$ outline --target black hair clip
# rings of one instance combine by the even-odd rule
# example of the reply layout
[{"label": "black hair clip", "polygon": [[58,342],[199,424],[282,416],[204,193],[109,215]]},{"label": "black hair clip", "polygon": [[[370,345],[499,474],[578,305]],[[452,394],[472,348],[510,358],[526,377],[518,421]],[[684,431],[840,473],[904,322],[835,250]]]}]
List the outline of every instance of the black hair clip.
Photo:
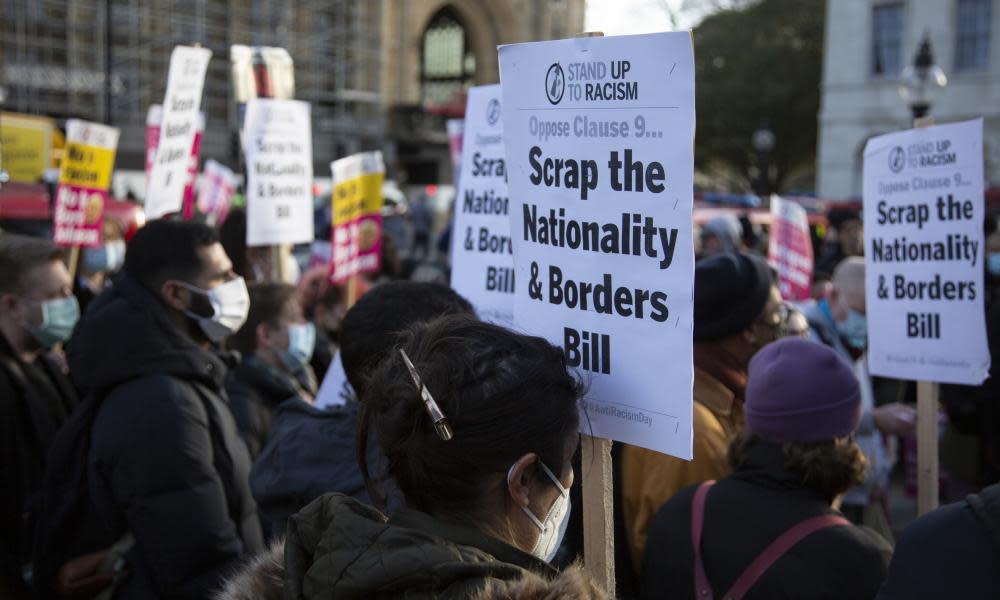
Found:
[{"label": "black hair clip", "polygon": [[433,424],[437,435],[444,441],[450,441],[453,437],[453,431],[447,419],[443,414],[427,387],[423,383],[413,364],[403,349],[400,347],[400,353],[420,394],[422,400]]}]

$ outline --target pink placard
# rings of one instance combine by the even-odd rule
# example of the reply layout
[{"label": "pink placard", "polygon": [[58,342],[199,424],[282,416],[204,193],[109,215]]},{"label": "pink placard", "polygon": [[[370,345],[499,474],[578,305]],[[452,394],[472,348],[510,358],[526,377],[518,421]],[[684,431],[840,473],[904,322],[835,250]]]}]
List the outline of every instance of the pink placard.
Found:
[{"label": "pink placard", "polygon": [[104,209],[109,196],[108,191],[82,187],[70,184],[59,184],[56,195],[53,229],[53,242],[59,246],[64,247],[78,246],[87,248],[98,247],[102,244],[102,228]]},{"label": "pink placard", "polygon": [[808,220],[805,210],[797,203],[772,196],[771,203],[772,222],[770,233],[768,261],[778,272],[780,292],[784,300],[807,300],[810,296],[813,273],[813,251],[809,231]]},{"label": "pink placard", "polygon": [[330,280],[334,283],[342,283],[355,274],[376,272],[380,269],[381,257],[382,215],[377,213],[363,215],[358,218],[333,228],[332,237],[332,260]]}]

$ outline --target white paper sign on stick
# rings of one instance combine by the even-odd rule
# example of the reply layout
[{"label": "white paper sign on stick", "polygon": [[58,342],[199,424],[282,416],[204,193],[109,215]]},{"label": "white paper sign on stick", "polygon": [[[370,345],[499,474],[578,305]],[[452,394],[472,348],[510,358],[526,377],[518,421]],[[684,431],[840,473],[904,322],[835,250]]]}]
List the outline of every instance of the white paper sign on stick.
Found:
[{"label": "white paper sign on stick", "polygon": [[977,385],[987,377],[990,365],[984,310],[984,192],[982,119],[886,134],[869,140],[864,150],[864,200],[866,273],[866,304],[869,333],[869,366],[872,374],[904,379]]},{"label": "white paper sign on stick", "polygon": [[205,76],[211,53],[207,48],[183,46],[176,46],[171,54],[166,93],[163,104],[159,138],[147,186],[145,209],[148,219],[155,219],[167,214],[181,211],[184,189],[187,184],[192,148],[198,125],[200,105]]},{"label": "white paper sign on stick", "polygon": [[615,37],[591,37],[504,46],[499,49],[503,124],[516,274],[514,316],[516,328],[545,337],[563,348],[568,361],[591,383],[581,427],[587,433],[690,459],[692,455],[693,254],[692,237],[694,103],[694,60],[689,32]]},{"label": "white paper sign on stick", "polygon": [[312,184],[313,177],[310,114],[308,102],[257,98],[247,102],[244,126],[244,137],[247,174],[247,245],[254,246],[312,242],[314,235]]},{"label": "white paper sign on stick", "polygon": [[514,267],[510,231],[510,224],[500,106],[500,85],[489,85],[469,89],[466,109],[461,171],[464,175],[460,180],[456,197],[453,235],[451,286],[472,303],[480,317],[485,320],[507,326],[513,323]]}]

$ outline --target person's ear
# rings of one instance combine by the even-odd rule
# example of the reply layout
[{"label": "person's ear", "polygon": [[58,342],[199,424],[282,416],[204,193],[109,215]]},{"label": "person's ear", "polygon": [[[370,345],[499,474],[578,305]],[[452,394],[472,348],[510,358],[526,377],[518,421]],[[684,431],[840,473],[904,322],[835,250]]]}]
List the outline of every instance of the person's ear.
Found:
[{"label": "person's ear", "polygon": [[170,307],[181,312],[188,310],[191,303],[191,292],[186,288],[178,284],[174,281],[168,280],[161,285],[160,292],[161,299]]},{"label": "person's ear", "polygon": [[509,471],[507,482],[508,493],[520,507],[525,507],[529,505],[530,499],[531,467],[539,459],[535,453],[527,453],[516,461]]},{"label": "person's ear", "polygon": [[21,303],[16,294],[6,293],[4,294],[0,294],[0,311],[4,314],[15,314]]},{"label": "person's ear", "polygon": [[255,330],[255,344],[257,348],[268,347],[272,346],[271,342],[272,334],[271,328],[264,322],[258,324]]}]

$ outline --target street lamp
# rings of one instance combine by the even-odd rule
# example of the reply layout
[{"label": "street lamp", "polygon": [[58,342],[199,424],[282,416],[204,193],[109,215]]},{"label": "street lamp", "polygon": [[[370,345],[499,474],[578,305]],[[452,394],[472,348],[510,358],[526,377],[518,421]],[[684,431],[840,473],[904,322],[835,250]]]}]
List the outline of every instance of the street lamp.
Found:
[{"label": "street lamp", "polygon": [[898,90],[901,97],[909,106],[915,120],[927,116],[936,95],[947,85],[947,78],[941,68],[935,64],[929,34],[925,34],[916,54],[912,65],[907,66],[902,72]]},{"label": "street lamp", "polygon": [[771,152],[775,146],[776,138],[774,132],[770,129],[768,120],[764,119],[758,128],[752,135],[751,141],[753,148],[758,152],[758,168],[759,172],[758,193],[765,196],[769,194],[770,190],[770,170],[769,157]]}]

